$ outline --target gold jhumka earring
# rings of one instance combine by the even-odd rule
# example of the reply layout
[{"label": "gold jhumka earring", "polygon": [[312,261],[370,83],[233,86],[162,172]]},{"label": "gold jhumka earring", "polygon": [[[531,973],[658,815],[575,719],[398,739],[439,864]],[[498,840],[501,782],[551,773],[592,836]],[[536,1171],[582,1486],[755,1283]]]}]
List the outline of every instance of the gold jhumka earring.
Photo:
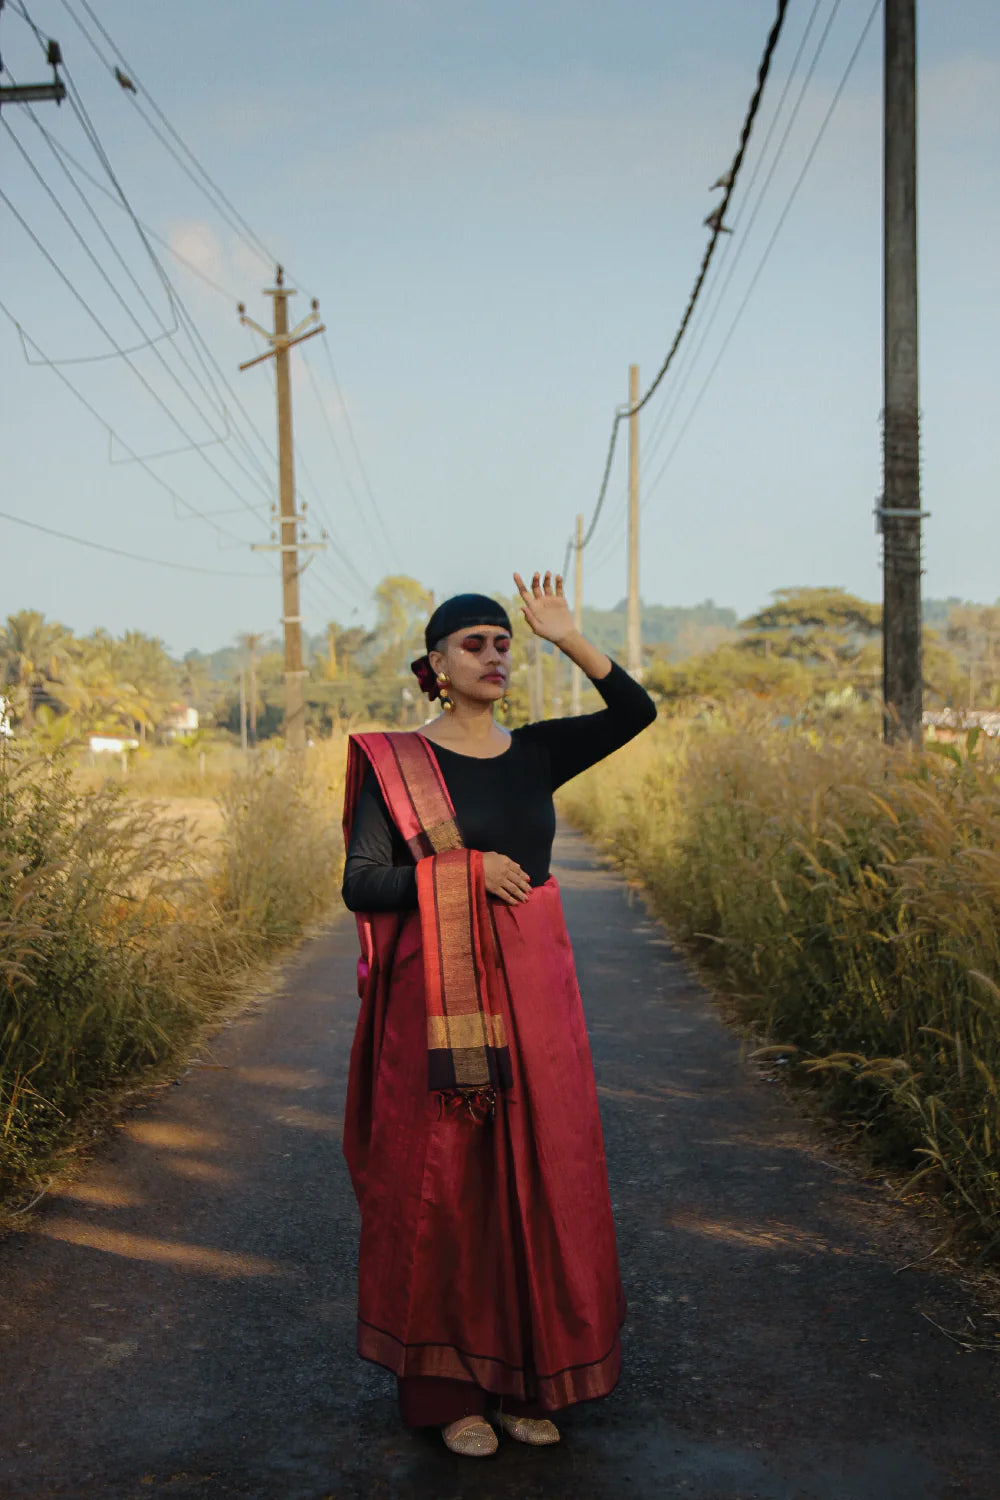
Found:
[{"label": "gold jhumka earring", "polygon": [[439,688],[439,697],[443,711],[446,713],[450,713],[454,711],[454,703],[444,690],[449,684],[449,679],[445,673],[438,673],[436,678]]}]

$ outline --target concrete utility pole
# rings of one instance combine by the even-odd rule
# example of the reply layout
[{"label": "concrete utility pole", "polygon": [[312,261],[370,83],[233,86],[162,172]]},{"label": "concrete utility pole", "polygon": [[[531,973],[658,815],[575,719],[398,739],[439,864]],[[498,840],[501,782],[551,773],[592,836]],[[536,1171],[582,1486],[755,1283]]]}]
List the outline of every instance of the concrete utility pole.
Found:
[{"label": "concrete utility pole", "polygon": [[238,304],[241,322],[257,331],[272,346],[268,352],[240,365],[241,371],[270,358],[275,358],[279,471],[279,542],[274,545],[255,545],[253,550],[280,552],[282,566],[285,700],[285,743],[292,752],[305,751],[305,712],[303,680],[307,673],[303,666],[301,618],[299,600],[299,552],[321,550],[326,543],[304,543],[299,539],[298,526],[303,517],[296,512],[295,500],[289,348],[325,330],[319,321],[318,302],[314,299],[311,312],[289,333],[287,303],[294,290],[285,287],[283,267],[277,266],[276,286],[264,293],[274,299],[273,329],[271,333],[246,316],[245,304]]},{"label": "concrete utility pole", "polygon": [[[582,561],[584,518],[582,514],[578,514],[576,524],[574,597],[573,609],[575,626],[578,631],[582,631],[582,608],[583,568]],[[571,714],[578,717],[581,712],[581,699],[582,673],[580,668],[574,665],[571,674]]]},{"label": "concrete utility pole", "polygon": [[636,409],[639,401],[639,367],[631,364],[629,371],[629,479],[627,603],[626,630],[626,670],[634,676],[640,673],[642,664],[640,588],[639,577],[639,415]]},{"label": "concrete utility pole", "polygon": [[887,742],[922,742],[921,511],[919,451],[916,111],[916,0],[885,0],[884,113],[884,491],[876,514],[883,537],[883,665],[884,735]]}]

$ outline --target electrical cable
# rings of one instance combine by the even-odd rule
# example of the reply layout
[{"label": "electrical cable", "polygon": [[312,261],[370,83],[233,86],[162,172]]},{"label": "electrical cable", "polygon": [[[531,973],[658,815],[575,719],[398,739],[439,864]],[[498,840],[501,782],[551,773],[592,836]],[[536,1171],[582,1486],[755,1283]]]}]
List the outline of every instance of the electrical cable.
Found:
[{"label": "electrical cable", "polygon": [[53,537],[95,550],[131,560],[175,570],[198,574],[222,577],[261,580],[261,574],[214,569],[147,556],[70,534],[0,510],[0,519],[43,533],[48,536]]},{"label": "electrical cable", "polygon": [[311,362],[307,358],[304,350],[300,349],[299,355],[306,370],[320,415],[344,479],[345,487],[363,528],[363,533],[377,557],[378,547],[353,483],[334,430],[332,421],[326,409],[317,377]]},{"label": "electrical cable", "polygon": [[[744,250],[771,181],[783,154],[791,130],[842,0],[835,0],[825,28],[761,191],[756,200],[744,233],[736,237],[761,171],[811,34],[824,0],[814,0],[813,5],[766,132],[761,149],[754,162],[746,189],[731,225],[733,233],[727,238],[715,267],[715,276],[709,291],[710,302],[701,301],[679,361],[670,399],[660,408],[653,426],[643,445],[643,462],[647,465],[660,445],[691,369],[695,366]],[[729,262],[729,253],[736,245],[736,255]],[[728,269],[720,289],[723,268]],[[696,344],[691,341],[696,334],[700,335]]]},{"label": "electrical cable", "polygon": [[646,491],[646,504],[668,469],[714,377],[738,326],[815,157],[873,24],[882,4],[882,0],[875,0],[856,44],[785,205],[711,367],[688,411],[680,430],[660,469]]},{"label": "electrical cable", "polygon": [[[186,174],[209,200],[215,195],[214,207],[254,254],[271,267],[277,264],[278,259],[255,232],[169,121],[90,5],[87,0],[79,1],[133,85],[133,91],[125,89],[133,106],[151,131]],[[117,77],[115,67],[106,57],[83,22],[67,0],[62,0],[63,6],[99,59],[112,75]],[[184,154],[195,170],[185,162],[139,104],[135,90],[140,89],[165,130]],[[25,14],[21,0],[15,0]]]},{"label": "electrical cable", "polygon": [[[123,348],[118,343],[100,318],[52,256],[4,191],[0,187],[0,202],[4,203],[40,253],[94,322],[152,398],[180,433],[189,447],[200,454],[203,460],[217,477],[242,505],[259,521],[259,506],[253,506],[198,444]],[[175,373],[166,365],[168,371],[177,383],[183,387]],[[153,352],[159,354],[154,344]]]},{"label": "electrical cable", "polygon": [[[232,390],[232,388],[220,370],[210,351],[201,336],[201,335],[196,328],[195,324],[189,314],[187,314],[187,310],[183,305],[178,298],[178,294],[169,282],[169,278],[166,278],[166,273],[162,271],[162,275],[165,276],[166,280],[171,287],[172,293],[174,293],[174,298],[180,307],[180,311],[181,317],[186,325],[186,329],[189,334],[189,339],[193,334],[192,343],[193,345],[193,338],[198,339],[199,344],[201,344],[214,367],[222,380],[232,399],[238,406],[245,419],[247,420],[247,425],[256,437],[258,437],[258,441],[260,441],[258,432],[256,432],[255,426],[247,413],[246,408],[244,408],[240,401]],[[84,123],[85,129],[90,137],[91,139],[91,143],[102,161],[110,172],[112,167],[110,166],[105,152],[100,144],[99,137],[94,129],[93,125],[88,117],[85,117],[80,123]],[[223,411],[225,411],[225,398],[220,398],[219,393],[210,376],[205,369],[204,360],[202,360],[198,353],[198,350],[195,350],[196,358],[197,356],[200,364],[201,362],[202,369],[210,382],[213,386],[214,391],[222,403]],[[267,472],[263,471],[265,480],[264,489],[265,496],[266,494],[270,500],[272,491],[271,493],[270,475],[267,475]],[[340,552],[339,554],[348,567],[354,567],[344,553]],[[363,583],[363,587],[366,592],[365,597],[370,593],[370,587],[362,578],[360,583]],[[263,469],[258,460],[250,452],[250,456],[259,468]],[[124,199],[124,192],[118,187],[118,192],[120,192],[121,198],[127,205],[127,199]],[[243,443],[244,440],[241,440],[241,435],[235,432],[235,436]],[[264,443],[261,445],[265,447],[265,452],[268,452],[268,459],[270,457],[270,453]],[[118,186],[117,181],[115,179],[115,186]],[[80,100],[79,103],[82,109],[82,103]],[[75,90],[76,95],[78,95],[78,90]],[[249,454],[249,448],[245,451]],[[186,368],[190,370],[190,366]],[[201,390],[205,390],[203,386]],[[357,447],[357,443],[355,443],[355,447]],[[245,468],[243,472],[247,472]],[[359,573],[357,577],[361,577]],[[129,209],[130,211],[130,204]]]},{"label": "electrical cable", "polygon": [[343,393],[333,358],[327,332],[325,330],[321,336],[331,375],[360,472],[368,498],[393,558],[398,561],[395,542],[387,528],[374,494],[362,457],[351,418],[349,407]]},{"label": "electrical cable", "polygon": [[[145,87],[87,0],[78,1],[125,70],[130,81],[140,87],[157,117],[219,200],[214,205],[228,224],[255,252],[263,255],[269,265],[273,265],[277,259],[238,211],[175,129]],[[374,494],[339,381],[328,342],[324,333],[327,356],[361,477],[374,513],[393,556],[397,556],[394,542],[386,526]],[[189,169],[139,106],[134,90],[127,90],[131,101],[154,134],[186,173],[205,194],[205,187],[193,177]],[[63,0],[64,7],[104,66],[117,78],[119,73],[108,60],[67,0]],[[93,137],[92,143],[101,155],[110,174],[110,167],[88,116],[86,123]],[[41,34],[30,19],[22,0],[13,0],[20,12],[42,42]]]},{"label": "electrical cable", "polygon": [[[836,0],[764,185],[752,211],[746,233],[739,238],[737,251],[720,290],[719,285],[722,270],[735,243],[735,231],[739,228],[762,168],[823,1],[814,1],[759,152],[753,165],[747,187],[732,223],[733,235],[727,237],[716,266],[717,273],[710,287],[710,302],[701,301],[690,331],[701,335],[693,346],[689,337],[684,344],[670,398],[660,409],[642,450],[643,464],[647,467],[658,450],[669,427],[670,421],[686,387],[689,371],[696,365],[742,253],[788,139],[789,134],[841,1]],[[606,565],[623,542],[622,528],[616,525],[609,529],[605,547],[590,563],[591,570],[596,572]],[[621,505],[624,512],[628,501],[627,486],[622,492]],[[567,565],[573,549],[572,540],[567,549]]]},{"label": "electrical cable", "polygon": [[[178,331],[177,311],[168,288],[167,295],[173,317],[173,325],[168,327],[153,305],[142,286],[89,201],[63,161],[56,152],[56,160],[127,277],[135,288],[150,314],[159,324],[161,331],[157,336],[148,336],[141,348],[165,338],[172,338]],[[19,139],[11,129],[8,120],[0,117],[0,121],[7,129],[29,167],[54,198]],[[27,112],[33,123],[40,127],[40,123],[29,105]],[[93,357],[98,360],[117,356],[112,353]],[[139,352],[138,348],[127,352]],[[74,360],[76,364],[85,360]]]},{"label": "electrical cable", "polygon": [[[256,253],[262,254],[268,264],[273,264],[276,259],[235,208],[223,191],[213,179],[194,154],[174,129],[162,111],[145,89],[142,89],[153,110],[169,133],[181,148],[189,160],[219,200],[214,205],[228,225]],[[128,201],[115,175],[95,129],[87,114],[81,97],[69,78],[71,90],[71,103],[75,104],[80,122],[92,146],[115,185],[122,205],[134,220],[137,227],[145,230]],[[345,415],[345,419],[360,471],[373,509],[390,545],[392,541],[386,529],[367,474],[347,408],[339,384],[328,343],[327,354],[330,362],[332,374]],[[86,0],[81,0],[83,7],[115,55],[127,70],[130,78],[134,83],[136,77],[133,70],[104,27]],[[139,113],[153,133],[186,174],[194,181],[202,193],[207,193],[203,183],[194,178],[190,170],[164,138],[161,132],[157,130],[143,110],[139,109]],[[108,70],[118,77],[118,72],[108,61],[81,20],[73,11],[67,0],[63,0],[64,7],[82,33],[97,56]],[[370,587],[346,554],[334,544],[330,543],[334,552],[340,559],[343,565],[357,577],[364,592],[361,597],[367,600],[370,596]],[[226,291],[178,254],[168,242],[151,232],[172,253],[205,281],[221,295],[230,296]],[[14,0],[15,6],[24,19],[33,29],[40,43],[44,46],[44,39],[39,29],[32,20],[21,0]],[[185,322],[188,335],[190,338],[194,330],[193,322],[181,303],[180,310]],[[255,427],[242,404],[234,397],[255,436],[261,441]],[[153,260],[176,299],[176,293],[154,254]],[[77,162],[76,164],[79,170],[83,171],[90,181],[100,186]],[[300,456],[299,462],[302,469],[312,481]],[[137,107],[135,96],[132,92],[131,102]],[[231,395],[233,390],[222,377]],[[242,434],[233,434],[242,440]],[[225,413],[224,398],[221,403]],[[206,352],[212,358],[206,344]],[[204,370],[204,362],[198,358]],[[215,386],[216,397],[219,391]],[[36,121],[40,129],[44,128]],[[189,373],[193,374],[188,364]],[[23,227],[28,228],[21,220]],[[344,471],[347,477],[346,465]],[[78,185],[74,184],[79,192]],[[318,507],[322,510],[322,504]],[[259,465],[259,460],[255,460]]]},{"label": "electrical cable", "polygon": [[[592,518],[581,544],[585,548],[593,535],[606,495],[616,447],[619,427],[622,421],[642,411],[659,387],[671,366],[691,319],[707,275],[718,240],[727,231],[724,220],[739,174],[770,70],[772,59],[782,31],[790,0],[777,0],[777,12],[766,41],[757,72],[756,84],[744,120],[736,153],[728,172],[718,183],[723,189],[723,198],[707,219],[711,234],[691,293],[679,326],[665,358],[649,387],[634,407],[621,408],[615,413],[600,489]],[[570,549],[576,546],[575,539],[570,541]]]},{"label": "electrical cable", "polygon": [[139,455],[135,453],[85,396],[77,388],[61,368],[49,361],[40,345],[23,327],[4,303],[0,300],[0,310],[23,339],[33,346],[43,363],[47,364],[60,381],[100,425],[111,440],[115,440],[127,451],[154,482],[169,495],[175,506],[180,505],[194,516],[204,521],[221,536],[241,547],[247,546],[245,539],[226,529],[217,525],[209,515],[201,511],[183,496]]},{"label": "electrical cable", "polygon": [[[251,431],[257,436],[256,427],[236,396],[161,263],[143,235],[146,249],[187,332],[195,358],[213,391],[211,395],[180,349],[175,345],[175,352],[191,378],[209,401],[215,398],[233,436],[258,472],[256,477],[231,452],[230,456],[244,475],[269,500],[271,493],[270,476],[232,420],[225,400],[202,355],[202,349],[229,393],[231,399],[240,407]],[[141,234],[142,227],[118,179],[68,70],[64,65],[69,88],[70,102],[87,138],[114,185],[122,204]],[[183,391],[183,386],[167,365],[168,372]]]},{"label": "electrical cable", "polygon": [[[169,300],[170,290],[161,267],[148,241],[144,227],[138,219],[131,206],[104,150],[71,77],[64,59],[60,59],[60,66],[63,71],[71,104],[116,191],[120,205],[130,216],[138,236],[163,283]],[[46,58],[48,57],[49,45],[40,30],[30,16],[22,0],[13,0],[15,10],[33,31]],[[35,118],[29,106],[28,112]]]},{"label": "electrical cable", "polygon": [[[648,465],[659,449],[685,392],[690,372],[694,369],[711,333],[727,292],[749,242],[750,236],[786,148],[803,102],[816,71],[841,5],[841,0],[835,0],[761,189],[752,207],[746,229],[739,239],[735,254],[728,263],[725,276],[712,287],[712,303],[705,310],[706,316],[700,325],[698,343],[688,345],[689,358],[683,372],[679,374],[670,399],[660,411],[654,430],[644,448],[644,462]],[[747,192],[733,225],[734,232],[739,225],[747,208],[784,103],[822,2],[816,0],[773,119],[747,188]],[[726,263],[726,254],[735,242],[729,239],[719,264],[721,269]]]},{"label": "electrical cable", "polygon": [[[330,530],[335,529],[322,499],[320,489],[304,460],[298,445],[293,444],[293,453],[296,469],[310,487],[310,493],[307,498],[300,493],[304,488],[301,478],[296,486],[296,508],[301,511],[304,500],[312,504],[325,524],[325,538],[329,551],[337,557],[349,575],[347,586],[353,589],[359,598],[368,603],[373,591],[371,586],[345,551],[330,535]],[[275,387],[276,375],[273,366],[269,360],[266,366],[272,391]]]},{"label": "electrical cable", "polygon": [[[206,362],[210,363],[230,400],[246,421],[248,430],[262,447],[268,460],[273,463],[273,457],[251,417],[223,371],[176,288],[149,244],[145,246],[156,267],[191,343],[192,350],[230,428],[230,434],[256,469],[259,477],[254,479],[242,465],[238,465],[266,496],[270,498],[273,482],[271,473],[253,450],[226,405],[226,396],[221,391]],[[138,218],[114,173],[103,145],[79,98],[79,91],[74,88],[75,99],[70,100],[81,107],[78,117],[88,140],[117,189],[114,195],[88,173],[76,159],[55,140],[30,108],[28,113],[77,191],[93,213],[88,200],[62,159],[66,156],[90,183],[126,211],[142,234],[156,239],[184,265],[232,304],[238,299],[204,274]],[[207,396],[207,392],[178,349],[182,362]]]},{"label": "electrical cable", "polygon": [[240,301],[236,293],[224,287],[176,249],[169,240],[140,218],[109,189],[88,171],[70,151],[47,130],[33,110],[26,104],[25,109],[45,138],[52,151],[75,168],[77,172],[87,180],[94,189],[131,215],[146,236],[157,243],[190,272],[231,305]]},{"label": "electrical cable", "polygon": [[352,613],[357,613],[357,605],[352,605],[349,597],[337,590],[336,586],[314,571],[310,571],[304,575],[305,581],[322,589],[328,597],[334,601],[338,606],[348,610]]},{"label": "electrical cable", "polygon": [[[124,352],[136,353],[155,344],[165,337],[172,338],[179,326],[175,315],[173,328],[168,328],[156,312],[137,280],[98,220],[98,224],[123,268],[132,281],[150,312],[160,325],[160,333],[154,336],[148,334],[94,254],[82,233],[23,145],[6,118],[0,115],[0,123],[7,132],[27,167],[69,227],[90,261],[143,336],[142,344]],[[96,359],[117,357],[113,350],[110,355],[99,355]],[[76,363],[88,362],[77,359]],[[85,205],[89,208],[89,203],[84,199]]]}]

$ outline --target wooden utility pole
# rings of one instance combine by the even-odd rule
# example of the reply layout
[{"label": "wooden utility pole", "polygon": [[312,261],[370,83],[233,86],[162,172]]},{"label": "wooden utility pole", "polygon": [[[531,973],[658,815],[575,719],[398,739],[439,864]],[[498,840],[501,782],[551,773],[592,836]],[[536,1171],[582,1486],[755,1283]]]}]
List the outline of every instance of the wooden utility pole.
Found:
[{"label": "wooden utility pole", "polygon": [[[582,514],[578,514],[576,523],[574,596],[573,610],[575,628],[582,632],[582,606],[583,572],[582,558],[584,518]],[[581,712],[581,699],[582,673],[580,668],[573,664],[571,675],[571,714],[578,717]]]},{"label": "wooden utility pole", "polygon": [[[0,105],[23,103],[29,104],[51,101],[61,104],[66,97],[66,86],[59,75],[59,68],[63,62],[59,42],[49,39],[46,48],[46,61],[53,71],[52,82],[45,83],[0,85]],[[4,0],[0,0],[0,11],[4,10]]]},{"label": "wooden utility pole", "polygon": [[287,303],[294,291],[284,285],[284,269],[278,265],[275,287],[264,292],[273,299],[273,331],[265,330],[246,315],[245,304],[238,304],[241,322],[257,331],[272,346],[268,352],[240,365],[242,371],[271,357],[275,359],[279,472],[279,541],[272,546],[256,545],[253,550],[279,552],[282,561],[285,705],[284,731],[287,748],[297,753],[305,750],[305,712],[303,680],[307,673],[303,666],[301,618],[299,599],[299,552],[321,550],[326,543],[302,543],[297,529],[302,518],[296,511],[295,498],[289,348],[325,330],[319,321],[318,302],[314,299],[310,314],[289,333]]},{"label": "wooden utility pole", "polygon": [[883,494],[877,513],[883,537],[883,684],[885,740],[920,744],[922,732],[921,509],[919,451],[916,117],[916,0],[884,0],[884,404],[883,419],[884,473]]},{"label": "wooden utility pole", "polygon": [[626,670],[634,676],[640,672],[642,663],[640,587],[639,578],[639,414],[637,408],[639,400],[639,367],[631,364],[629,371],[629,485],[628,530],[627,610],[626,621]]}]

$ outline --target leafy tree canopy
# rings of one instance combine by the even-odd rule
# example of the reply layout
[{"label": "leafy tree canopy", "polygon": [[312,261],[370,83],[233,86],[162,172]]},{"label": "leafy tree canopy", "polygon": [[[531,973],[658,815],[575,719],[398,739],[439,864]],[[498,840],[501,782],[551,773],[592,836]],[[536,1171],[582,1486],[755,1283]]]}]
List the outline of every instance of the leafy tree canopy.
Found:
[{"label": "leafy tree canopy", "polygon": [[744,633],[739,649],[759,654],[788,657],[807,665],[833,667],[856,663],[867,645],[881,630],[881,612],[878,606],[838,588],[786,588],[775,591],[772,603],[742,622],[741,629]]}]

